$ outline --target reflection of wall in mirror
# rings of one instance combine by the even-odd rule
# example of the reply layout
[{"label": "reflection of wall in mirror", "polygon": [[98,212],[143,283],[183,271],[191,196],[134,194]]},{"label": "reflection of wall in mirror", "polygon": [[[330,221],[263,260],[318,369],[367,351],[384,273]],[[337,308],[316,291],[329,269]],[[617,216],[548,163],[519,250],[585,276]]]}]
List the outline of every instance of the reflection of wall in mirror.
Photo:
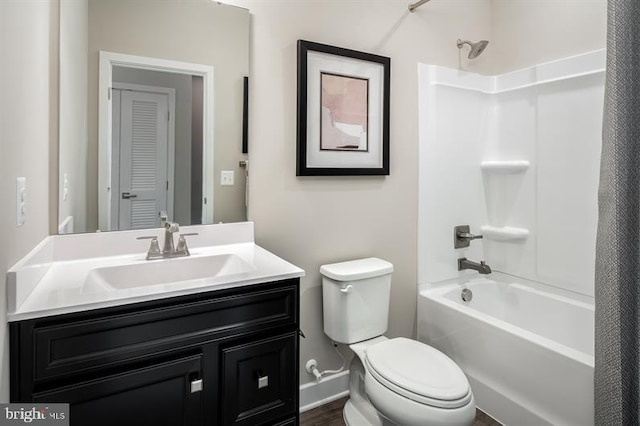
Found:
[{"label": "reflection of wall in mirror", "polygon": [[[87,94],[88,64],[87,60],[88,40],[88,3],[80,1],[62,0],[60,4],[60,39],[67,42],[60,43],[59,102],[60,125],[59,130],[59,173],[58,222],[59,232],[69,233],[75,230],[87,231],[87,131]],[[69,228],[69,223],[73,223],[73,227]],[[93,224],[93,230],[98,225]]]},{"label": "reflection of wall in mirror", "polygon": [[[214,131],[215,151],[214,155],[215,185],[214,220],[227,222],[246,220],[246,212],[244,200],[244,176],[238,171],[238,160],[244,158],[241,152],[242,134],[242,101],[243,77],[248,74],[249,50],[249,14],[247,10],[206,0],[172,1],[140,0],[62,0],[70,7],[82,8],[87,5],[88,27],[86,38],[88,45],[88,93],[87,118],[88,136],[86,190],[86,227],[75,231],[92,231],[97,228],[98,216],[97,174],[98,152],[97,92],[99,51],[106,51],[214,66]],[[236,185],[229,187],[220,187],[218,182],[219,170],[236,170]],[[70,168],[71,159],[66,160],[67,152],[63,152],[61,143],[60,162],[66,161],[66,168]],[[61,203],[59,220],[64,219]],[[67,42],[61,38],[61,45]],[[61,166],[61,177],[64,172]]]}]

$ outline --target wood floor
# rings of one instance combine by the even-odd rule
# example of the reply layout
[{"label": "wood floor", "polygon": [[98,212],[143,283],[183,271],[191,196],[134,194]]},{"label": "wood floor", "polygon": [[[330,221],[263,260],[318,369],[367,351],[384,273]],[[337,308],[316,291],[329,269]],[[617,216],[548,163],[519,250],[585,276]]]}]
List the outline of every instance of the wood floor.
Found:
[{"label": "wood floor", "polygon": [[[348,398],[346,397],[301,414],[300,417],[300,426],[345,426],[342,415],[342,409]],[[481,411],[476,409],[476,418],[473,426],[500,426],[500,423]]]}]

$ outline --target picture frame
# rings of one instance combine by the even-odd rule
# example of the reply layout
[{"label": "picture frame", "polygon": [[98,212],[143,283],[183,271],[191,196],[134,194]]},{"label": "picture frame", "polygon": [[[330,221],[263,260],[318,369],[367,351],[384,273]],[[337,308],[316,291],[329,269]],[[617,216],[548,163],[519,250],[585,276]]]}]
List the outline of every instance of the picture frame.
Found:
[{"label": "picture frame", "polygon": [[389,175],[390,58],[377,55],[298,39],[297,120],[297,176]]},{"label": "picture frame", "polygon": [[248,154],[249,145],[248,134],[248,127],[249,99],[248,100],[249,93],[249,77],[244,75],[243,80],[243,98],[242,131],[242,154]]}]

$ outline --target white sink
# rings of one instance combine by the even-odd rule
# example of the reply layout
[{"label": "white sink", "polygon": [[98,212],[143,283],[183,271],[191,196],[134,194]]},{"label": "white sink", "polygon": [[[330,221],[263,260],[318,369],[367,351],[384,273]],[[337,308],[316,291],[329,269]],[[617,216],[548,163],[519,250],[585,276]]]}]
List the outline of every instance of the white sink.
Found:
[{"label": "white sink", "polygon": [[215,255],[146,261],[140,263],[94,268],[88,273],[84,288],[89,291],[99,289],[109,288],[118,289],[126,289],[172,283],[209,279],[254,271],[254,268],[240,257],[234,254],[218,254]]},{"label": "white sink", "polygon": [[18,321],[149,301],[302,277],[305,272],[255,244],[253,222],[230,223],[232,224],[198,225],[185,227],[180,231],[199,234],[189,241],[191,256],[171,259],[143,260],[150,242],[136,239],[150,234],[148,230],[142,230],[49,236],[7,272],[7,317],[9,321]]}]

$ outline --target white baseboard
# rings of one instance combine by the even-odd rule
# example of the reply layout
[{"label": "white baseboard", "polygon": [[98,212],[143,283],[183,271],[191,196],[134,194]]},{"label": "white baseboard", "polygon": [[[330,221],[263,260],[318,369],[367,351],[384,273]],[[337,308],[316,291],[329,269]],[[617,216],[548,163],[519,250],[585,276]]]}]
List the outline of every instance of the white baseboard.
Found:
[{"label": "white baseboard", "polygon": [[349,394],[349,370],[324,378],[319,382],[312,382],[300,386],[300,392],[299,396],[300,402],[300,413],[305,412],[341,398]]}]

